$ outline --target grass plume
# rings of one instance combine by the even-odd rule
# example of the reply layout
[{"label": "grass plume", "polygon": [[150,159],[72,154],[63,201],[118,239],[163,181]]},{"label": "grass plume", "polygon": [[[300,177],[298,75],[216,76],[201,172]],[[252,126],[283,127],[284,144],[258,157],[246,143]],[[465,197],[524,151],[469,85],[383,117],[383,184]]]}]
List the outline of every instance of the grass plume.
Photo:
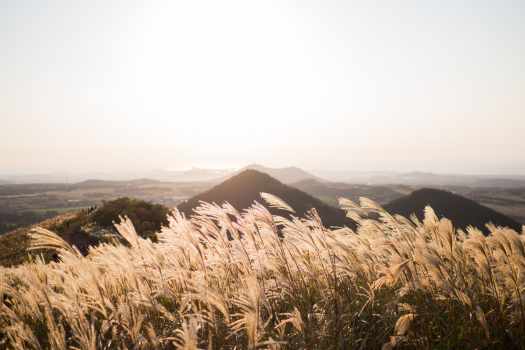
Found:
[{"label": "grass plume", "polygon": [[[359,205],[343,198],[341,205],[358,224],[357,233],[347,228],[325,228],[315,210],[304,218],[272,216],[265,207],[257,203],[241,214],[228,204],[221,206],[203,203],[189,219],[174,209],[169,219],[169,225],[156,234],[158,243],[139,237],[130,221],[124,218],[115,226],[129,244],[105,244],[92,248],[85,257],[50,231],[38,229],[32,233],[33,249],[53,249],[58,255],[57,262],[45,263],[41,260],[11,268],[0,268],[0,348],[13,349],[297,349],[400,348],[406,349],[437,348],[525,348],[525,242],[523,235],[506,228],[489,226],[491,233],[486,237],[474,228],[458,232],[449,220],[437,218],[430,207],[423,222],[389,214],[373,201],[362,199]],[[294,211],[279,198],[265,194],[263,198],[271,205],[287,211]],[[378,220],[368,219],[371,212],[378,214]]]}]

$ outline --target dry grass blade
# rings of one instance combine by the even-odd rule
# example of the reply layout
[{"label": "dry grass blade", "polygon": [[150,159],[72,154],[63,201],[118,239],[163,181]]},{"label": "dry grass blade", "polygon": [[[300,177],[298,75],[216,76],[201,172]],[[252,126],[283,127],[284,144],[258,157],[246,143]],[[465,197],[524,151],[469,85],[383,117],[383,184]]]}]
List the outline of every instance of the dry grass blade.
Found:
[{"label": "dry grass blade", "polygon": [[394,332],[395,336],[403,336],[407,333],[411,326],[416,316],[415,314],[411,313],[403,315],[396,321],[395,328]]},{"label": "dry grass blade", "polygon": [[267,193],[260,193],[261,196],[268,205],[273,208],[283,210],[291,213],[295,213],[295,210],[292,208],[284,201],[278,197],[274,195]]},{"label": "dry grass blade", "polygon": [[61,253],[68,253],[77,256],[81,256],[78,250],[73,247],[62,238],[56,234],[46,229],[40,227],[36,227],[30,231],[31,244],[28,250],[50,250],[55,251]]}]

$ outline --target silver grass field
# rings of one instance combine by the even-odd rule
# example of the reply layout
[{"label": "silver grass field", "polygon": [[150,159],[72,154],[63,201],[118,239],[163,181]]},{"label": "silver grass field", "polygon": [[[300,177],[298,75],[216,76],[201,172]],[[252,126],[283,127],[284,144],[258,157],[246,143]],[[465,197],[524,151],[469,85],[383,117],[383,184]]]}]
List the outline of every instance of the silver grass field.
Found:
[{"label": "silver grass field", "polygon": [[473,227],[461,232],[447,219],[438,219],[431,208],[426,208],[424,221],[391,215],[370,200],[362,199],[359,205],[345,199],[340,200],[341,207],[359,224],[357,232],[344,228],[325,228],[314,209],[306,218],[296,218],[288,205],[272,195],[263,194],[268,205],[291,213],[292,219],[271,215],[264,205],[256,203],[241,214],[230,205],[202,204],[190,219],[173,210],[169,225],[157,234],[159,242],[155,243],[139,237],[128,219],[115,226],[128,244],[103,244],[93,248],[85,257],[52,232],[40,228],[32,231],[32,249],[51,249],[57,252],[60,261],[47,263],[41,258],[17,267],[0,269],[0,349],[297,349],[515,349],[525,348],[525,240],[522,234],[506,228],[488,225],[491,232],[487,237]]}]

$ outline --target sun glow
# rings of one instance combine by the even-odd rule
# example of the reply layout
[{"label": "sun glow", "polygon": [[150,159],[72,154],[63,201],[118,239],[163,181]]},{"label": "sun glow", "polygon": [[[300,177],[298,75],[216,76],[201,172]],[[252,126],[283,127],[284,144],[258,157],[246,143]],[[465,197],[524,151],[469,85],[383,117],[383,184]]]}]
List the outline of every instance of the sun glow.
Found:
[{"label": "sun glow", "polygon": [[[137,157],[146,166],[178,168],[210,163],[243,164],[255,161],[275,166],[294,164],[309,168],[340,167],[359,169],[411,169],[473,171],[487,169],[484,160],[489,155],[492,169],[519,168],[507,146],[523,148],[522,88],[525,78],[522,73],[523,42],[517,39],[523,24],[518,12],[499,7],[497,13],[478,8],[474,18],[471,10],[437,5],[414,9],[397,7],[359,6],[352,2],[293,3],[280,1],[250,2],[245,1],[155,2],[131,5],[112,0],[67,6],[56,4],[34,8],[22,1],[9,4],[5,22],[9,30],[2,32],[7,54],[2,57],[2,115],[6,116],[1,132],[2,167],[49,171],[64,168],[90,169],[119,163],[115,167],[135,168]],[[92,154],[104,154],[108,162],[95,159]],[[481,137],[464,138],[466,129]],[[453,164],[448,155],[452,152],[459,157]],[[503,107],[506,123],[498,121]],[[41,135],[61,135],[45,141]],[[25,151],[33,155],[31,161],[22,155]],[[330,157],[335,154],[344,155],[344,159]]]}]

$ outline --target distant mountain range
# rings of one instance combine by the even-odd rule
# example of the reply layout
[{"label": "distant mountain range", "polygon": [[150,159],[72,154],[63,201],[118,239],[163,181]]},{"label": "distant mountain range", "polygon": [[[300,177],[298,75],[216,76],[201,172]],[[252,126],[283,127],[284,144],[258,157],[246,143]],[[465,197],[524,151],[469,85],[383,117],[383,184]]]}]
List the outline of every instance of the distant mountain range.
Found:
[{"label": "distant mountain range", "polygon": [[[221,183],[213,188],[182,203],[178,207],[179,210],[187,215],[191,215],[194,209],[199,205],[201,201],[212,203],[222,204],[228,202],[239,210],[246,209],[256,201],[265,204],[259,193],[263,192],[269,193],[281,198],[291,206],[296,212],[298,216],[304,216],[305,213],[312,208],[316,209],[326,226],[340,226],[349,225],[353,226],[353,222],[347,218],[344,212],[327,204],[316,198],[293,187],[284,184],[267,174],[256,170],[247,169]],[[271,212],[281,215],[287,215],[286,213],[274,209],[270,209]]]},{"label": "distant mountain range", "polygon": [[331,181],[336,181],[356,184],[379,185],[388,185],[395,184],[422,187],[438,187],[459,186],[482,187],[499,187],[503,188],[520,187],[525,187],[525,176],[521,175],[512,176],[500,175],[475,175],[453,174],[438,174],[426,172],[360,172],[342,171],[338,172],[324,171],[320,171],[319,175]]},{"label": "distant mountain range", "polygon": [[234,171],[231,169],[211,169],[199,168],[195,167],[188,170],[176,171],[159,170],[152,172],[146,174],[146,177],[163,181],[184,182],[216,182],[232,173]]},{"label": "distant mountain range", "polygon": [[484,206],[474,201],[448,191],[425,188],[415,191],[409,195],[402,197],[384,205],[384,208],[391,213],[395,213],[408,217],[413,213],[420,219],[424,218],[423,212],[426,205],[431,206],[439,217],[445,217],[451,220],[456,227],[464,229],[469,225],[476,227],[487,234],[488,230],[485,225],[490,222],[498,226],[505,226],[521,232],[521,224],[510,218],[490,208]]},{"label": "distant mountain range", "polygon": [[193,169],[177,171],[163,170],[143,171],[119,173],[107,173],[101,172],[68,174],[68,173],[35,174],[17,175],[5,175],[0,177],[0,185],[2,182],[14,184],[48,184],[52,183],[73,184],[91,180],[112,181],[116,182],[129,181],[136,179],[150,179],[165,182],[199,182],[216,181],[229,174],[233,173],[233,169],[211,169],[191,168]]},{"label": "distant mountain range", "polygon": [[55,173],[47,174],[7,175],[0,178],[0,185],[5,184],[32,184],[51,183],[74,184],[85,182],[103,181],[120,182],[134,181],[134,179],[153,180],[164,182],[205,182],[218,183],[245,170],[251,169],[266,173],[285,183],[290,183],[308,179],[316,179],[317,177],[297,167],[272,168],[263,166],[258,164],[251,164],[238,170],[230,169],[213,169],[199,168],[195,167],[187,170],[158,170],[142,172],[113,174],[111,173],[89,173],[79,174]]},{"label": "distant mountain range", "polygon": [[0,175],[0,183],[18,183],[22,184],[37,183],[76,183],[91,179],[95,179],[115,181],[126,181],[139,178],[147,178],[160,181],[181,182],[203,182],[218,183],[245,170],[250,169],[266,173],[284,183],[290,184],[309,179],[313,179],[323,182],[327,181],[369,185],[390,185],[394,184],[418,187],[441,187],[460,186],[510,188],[525,187],[525,175],[508,176],[504,175],[473,175],[451,174],[438,174],[426,172],[400,172],[378,171],[373,172],[345,171],[331,171],[324,168],[314,172],[309,172],[297,167],[272,168],[257,164],[252,164],[237,170],[233,169],[210,169],[194,167],[188,170],[173,171],[169,170],[138,171],[134,172],[114,173],[94,172],[81,174],[75,173],[61,173],[14,175]]}]

